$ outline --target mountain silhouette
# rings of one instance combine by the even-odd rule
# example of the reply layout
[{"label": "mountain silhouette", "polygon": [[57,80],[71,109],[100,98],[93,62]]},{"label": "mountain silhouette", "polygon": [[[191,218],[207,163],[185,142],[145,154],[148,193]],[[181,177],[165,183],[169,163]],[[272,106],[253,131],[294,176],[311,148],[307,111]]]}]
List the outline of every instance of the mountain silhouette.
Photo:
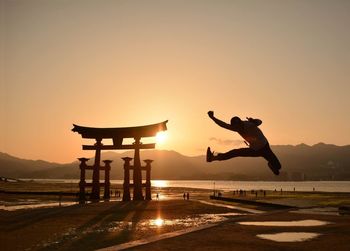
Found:
[{"label": "mountain silhouette", "polygon": [[[183,155],[175,151],[159,150],[146,150],[141,152],[141,159],[153,159],[152,168],[152,179],[204,179],[215,180],[219,179],[228,180],[350,180],[350,145],[344,146],[339,146],[320,143],[312,146],[301,144],[295,146],[291,145],[282,145],[272,146],[272,148],[281,161],[282,165],[282,171],[280,176],[276,177],[272,174],[263,158],[237,158],[226,161],[222,161],[206,163],[204,155],[191,157]],[[65,164],[54,163],[41,160],[27,160],[14,157],[4,153],[0,153],[0,176],[15,178],[47,178],[64,179],[73,178],[78,179],[80,171],[78,161]],[[113,160],[112,164],[111,175],[112,179],[123,179],[123,164],[122,157],[133,157],[133,151],[123,153],[115,152],[104,152],[101,159],[109,159]],[[93,164],[93,158],[91,158],[87,164]],[[89,171],[87,178],[92,174]]]}]

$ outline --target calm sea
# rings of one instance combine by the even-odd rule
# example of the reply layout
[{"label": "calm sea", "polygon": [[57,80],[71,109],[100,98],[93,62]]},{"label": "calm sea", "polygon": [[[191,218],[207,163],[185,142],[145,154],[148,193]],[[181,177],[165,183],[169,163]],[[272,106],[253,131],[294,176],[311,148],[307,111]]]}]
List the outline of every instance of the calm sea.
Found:
[{"label": "calm sea", "polygon": [[243,181],[223,181],[193,180],[189,181],[179,180],[155,180],[151,182],[153,186],[164,187],[184,187],[195,188],[212,189],[229,191],[242,189],[243,190],[274,190],[293,191],[294,189],[297,191],[309,191],[336,192],[350,192],[350,181],[315,181],[293,182],[283,182]]},{"label": "calm sea", "polygon": [[[241,181],[199,180],[152,180],[152,186],[157,187],[183,187],[192,188],[224,190],[226,191],[243,189],[241,190],[274,190],[293,191],[295,187],[295,191],[308,191],[335,192],[350,192],[350,181],[311,181],[289,182],[263,181]],[[78,183],[79,180],[64,179],[58,180],[46,180],[36,180],[39,181],[53,181],[57,182]],[[121,180],[111,180],[111,184],[121,184],[124,182]]]}]

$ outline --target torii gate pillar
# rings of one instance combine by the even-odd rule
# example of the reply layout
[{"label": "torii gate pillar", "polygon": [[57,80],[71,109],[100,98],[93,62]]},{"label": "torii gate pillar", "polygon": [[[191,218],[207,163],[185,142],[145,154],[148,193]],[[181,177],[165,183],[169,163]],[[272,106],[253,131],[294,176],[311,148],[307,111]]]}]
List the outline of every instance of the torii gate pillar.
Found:
[{"label": "torii gate pillar", "polygon": [[151,196],[151,164],[153,161],[154,160],[147,159],[143,161],[146,163],[145,169],[146,171],[146,184],[145,182],[146,192],[145,198],[146,200],[150,200],[152,199]]},{"label": "torii gate pillar", "polygon": [[125,157],[121,159],[125,160],[124,161],[124,175],[123,192],[123,201],[129,201],[131,200],[130,193],[130,171],[131,165],[130,167],[130,162],[132,159],[133,158]]},{"label": "torii gate pillar", "polygon": [[141,170],[140,151],[140,138],[135,138],[135,142],[134,144],[135,148],[134,157],[133,176],[133,200],[142,200],[144,199],[142,193],[142,174]]},{"label": "torii gate pillar", "polygon": [[100,198],[100,165],[101,155],[102,139],[97,137],[95,145],[96,149],[95,154],[95,161],[93,167],[92,187],[92,190],[90,198],[92,200],[99,200]]}]

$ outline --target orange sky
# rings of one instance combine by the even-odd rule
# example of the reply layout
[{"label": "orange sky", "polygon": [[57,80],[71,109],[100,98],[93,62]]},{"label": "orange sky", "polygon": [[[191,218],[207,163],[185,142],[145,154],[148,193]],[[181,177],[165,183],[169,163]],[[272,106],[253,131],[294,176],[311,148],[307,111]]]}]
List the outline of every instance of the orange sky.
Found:
[{"label": "orange sky", "polygon": [[0,151],[24,158],[49,160],[59,162],[69,162],[80,156],[89,156],[93,153],[81,151],[82,140],[79,135],[70,131],[73,123],[90,126],[112,127],[151,124],[168,119],[168,140],[159,148],[175,150],[187,155],[201,155],[209,144],[216,150],[227,150],[238,145],[242,142],[239,136],[218,127],[207,117],[206,112],[212,108],[218,117],[228,121],[233,115],[258,117],[263,120],[262,129],[272,145],[325,142],[341,145],[350,144],[349,85],[350,53],[350,1],[222,1],[189,0],[157,1],[91,1],[87,0],[13,1],[0,0],[1,17],[0,36],[0,82]]}]

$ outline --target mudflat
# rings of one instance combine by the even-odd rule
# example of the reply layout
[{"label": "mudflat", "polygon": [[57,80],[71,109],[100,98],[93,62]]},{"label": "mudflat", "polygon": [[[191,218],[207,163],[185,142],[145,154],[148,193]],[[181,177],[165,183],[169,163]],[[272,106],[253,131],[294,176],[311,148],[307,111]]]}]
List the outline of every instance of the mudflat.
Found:
[{"label": "mudflat", "polygon": [[[282,212],[269,212],[264,214],[254,215],[249,215],[233,218],[214,227],[190,233],[172,238],[162,240],[144,245],[133,247],[132,250],[235,250],[252,251],[260,250],[264,251],[297,250],[328,250],[347,251],[350,247],[350,216],[325,215],[317,214],[303,214],[284,211]],[[287,222],[296,221],[302,221],[304,220],[315,220],[327,222],[329,224],[318,226],[296,226],[292,227],[284,226],[258,226],[242,225],[238,222],[258,222],[283,221]],[[274,241],[261,238],[260,235],[276,235],[274,234],[287,233],[292,235],[296,233],[307,237],[309,233],[317,236],[311,239],[288,241]]]},{"label": "mudflat", "polygon": [[[349,194],[339,193],[299,193],[291,192],[275,193],[269,190],[265,196],[257,196],[253,194],[242,197],[243,203],[209,200],[209,195],[213,192],[208,190],[181,188],[164,188],[153,190],[159,193],[159,200],[122,202],[117,197],[113,197],[113,201],[95,203],[77,204],[74,196],[63,196],[62,206],[58,206],[57,195],[13,194],[1,193],[1,201],[9,207],[3,206],[0,210],[0,236],[1,250],[93,250],[111,247],[110,250],[117,250],[121,244],[130,243],[137,240],[145,240],[142,245],[132,245],[130,250],[311,250],[349,250],[350,237],[350,215],[339,215],[338,206],[349,204]],[[57,185],[28,183],[15,186],[14,184],[3,184],[2,188],[9,191],[15,188],[20,192],[20,186],[28,191],[73,191],[77,188],[69,184]],[[244,225],[239,222],[293,221],[302,222],[312,220],[326,222],[326,224],[293,226],[268,226]],[[284,242],[262,238],[262,237],[288,233],[305,234],[304,239]],[[244,200],[254,200],[275,203],[281,203],[294,207],[282,210],[265,204],[252,206],[244,203]],[[45,207],[31,208],[25,205],[32,200],[38,205],[43,204]],[[178,235],[171,236],[167,234],[179,232],[187,229],[194,230]],[[190,200],[184,200],[182,196],[184,192],[190,192]],[[7,210],[14,205],[19,205],[21,209]],[[314,238],[305,239],[308,233]],[[224,192],[222,196],[233,196]],[[54,203],[46,207],[45,202]],[[161,237],[154,242],[156,236]],[[200,230],[204,226],[210,226]]]},{"label": "mudflat", "polygon": [[[120,202],[104,202],[62,207],[29,209],[25,209],[13,211],[0,210],[0,234],[1,250],[92,250],[151,236],[163,233],[200,225],[211,221],[210,216],[215,218],[216,214],[232,212],[231,209],[204,204],[197,201],[171,200],[164,201]],[[203,220],[203,215],[207,215]]]}]

